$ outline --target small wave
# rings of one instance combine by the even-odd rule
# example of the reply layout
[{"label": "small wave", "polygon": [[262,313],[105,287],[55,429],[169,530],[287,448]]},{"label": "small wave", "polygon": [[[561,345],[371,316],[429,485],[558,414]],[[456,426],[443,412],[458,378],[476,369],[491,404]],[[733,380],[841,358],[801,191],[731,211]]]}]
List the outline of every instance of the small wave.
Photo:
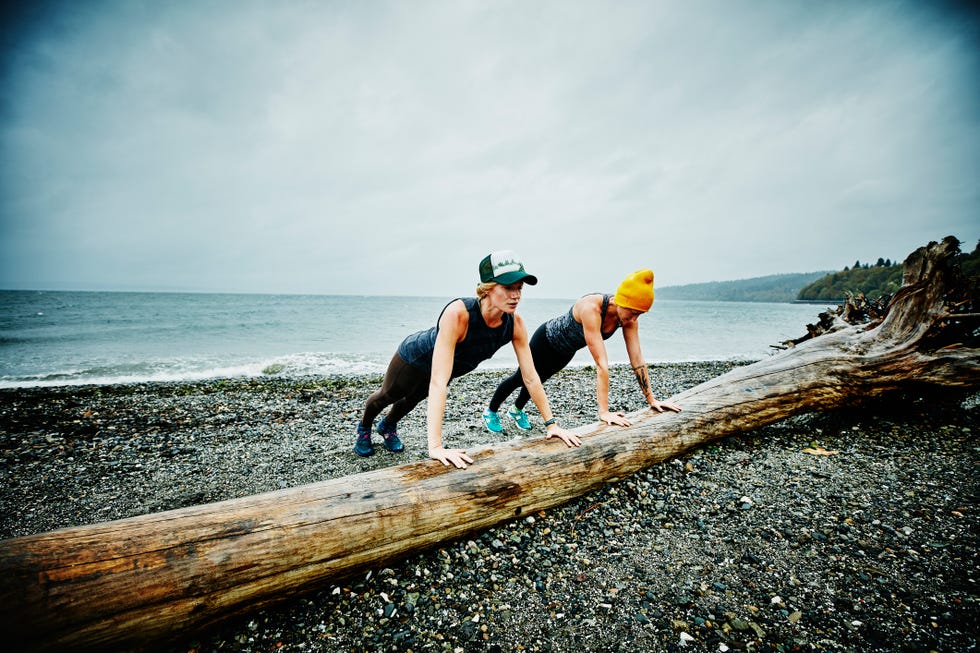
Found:
[{"label": "small wave", "polygon": [[0,388],[20,388],[88,385],[108,385],[165,382],[196,382],[216,379],[269,376],[280,378],[294,378],[314,376],[363,375],[384,373],[385,366],[380,361],[366,357],[340,356],[327,354],[311,353],[289,355],[270,359],[233,362],[220,362],[192,359],[155,361],[143,363],[84,367],[60,370],[43,374],[0,376]]},{"label": "small wave", "polygon": [[37,338],[23,336],[7,335],[0,335],[0,346],[11,345],[29,344],[35,342]]},{"label": "small wave", "polygon": [[351,374],[356,375],[384,373],[387,363],[373,357],[314,353],[303,353],[278,357],[266,363],[261,370],[264,374],[286,377],[346,375]]},{"label": "small wave", "polygon": [[61,372],[43,375],[18,377],[7,376],[0,378],[0,388],[16,388],[97,385],[116,385],[161,382],[189,382],[213,379],[249,376],[257,376],[261,372],[253,370],[250,365],[194,371],[184,370],[160,371],[152,373],[107,373],[99,374],[88,371],[73,373]]}]

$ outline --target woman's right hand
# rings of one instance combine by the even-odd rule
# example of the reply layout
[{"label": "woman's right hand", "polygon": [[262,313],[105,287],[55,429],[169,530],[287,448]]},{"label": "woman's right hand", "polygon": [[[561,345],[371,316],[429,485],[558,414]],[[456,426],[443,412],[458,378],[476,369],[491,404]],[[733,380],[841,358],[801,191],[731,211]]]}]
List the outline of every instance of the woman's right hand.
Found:
[{"label": "woman's right hand", "polygon": [[546,440],[555,437],[560,439],[569,447],[577,447],[581,445],[581,440],[575,433],[566,429],[560,427],[555,424],[553,424],[547,427],[547,431]]},{"label": "woman's right hand", "polygon": [[453,449],[446,449],[443,447],[429,448],[429,454],[430,458],[440,461],[446,466],[454,465],[460,469],[466,469],[466,463],[472,464],[473,460],[466,454],[465,450]]}]

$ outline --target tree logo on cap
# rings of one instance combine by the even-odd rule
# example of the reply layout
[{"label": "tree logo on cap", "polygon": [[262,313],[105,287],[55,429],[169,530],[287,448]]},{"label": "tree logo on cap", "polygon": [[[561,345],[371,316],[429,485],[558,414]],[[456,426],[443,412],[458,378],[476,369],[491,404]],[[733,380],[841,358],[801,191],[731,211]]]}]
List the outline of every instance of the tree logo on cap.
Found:
[{"label": "tree logo on cap", "polygon": [[532,275],[527,275],[518,255],[514,252],[510,250],[501,250],[492,253],[485,257],[481,262],[479,268],[482,282],[488,282],[497,280],[503,275],[514,274],[518,274],[529,279],[534,279],[528,283],[536,282]]},{"label": "tree logo on cap", "polygon": [[523,265],[514,252],[506,250],[491,254],[491,259],[493,274],[494,278],[508,272],[512,272],[523,271]]}]

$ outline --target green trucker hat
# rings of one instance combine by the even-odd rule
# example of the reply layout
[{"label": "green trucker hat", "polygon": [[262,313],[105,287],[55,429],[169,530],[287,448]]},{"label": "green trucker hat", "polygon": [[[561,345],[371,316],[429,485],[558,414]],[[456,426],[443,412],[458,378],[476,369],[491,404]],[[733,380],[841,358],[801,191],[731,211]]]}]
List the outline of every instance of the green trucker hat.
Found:
[{"label": "green trucker hat", "polygon": [[480,263],[479,269],[481,282],[495,282],[503,285],[507,285],[522,281],[530,285],[537,285],[537,277],[526,272],[519,256],[511,250],[498,250],[489,254]]}]

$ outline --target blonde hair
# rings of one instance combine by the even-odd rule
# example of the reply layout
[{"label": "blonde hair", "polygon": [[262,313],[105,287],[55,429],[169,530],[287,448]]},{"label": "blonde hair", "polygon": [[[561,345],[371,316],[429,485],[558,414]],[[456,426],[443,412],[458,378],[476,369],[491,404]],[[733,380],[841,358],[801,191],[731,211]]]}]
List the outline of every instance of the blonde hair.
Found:
[{"label": "blonde hair", "polygon": [[479,284],[476,288],[476,293],[479,299],[483,300],[482,299],[489,295],[489,294],[498,284],[497,282],[492,281],[488,282],[483,282]]}]

